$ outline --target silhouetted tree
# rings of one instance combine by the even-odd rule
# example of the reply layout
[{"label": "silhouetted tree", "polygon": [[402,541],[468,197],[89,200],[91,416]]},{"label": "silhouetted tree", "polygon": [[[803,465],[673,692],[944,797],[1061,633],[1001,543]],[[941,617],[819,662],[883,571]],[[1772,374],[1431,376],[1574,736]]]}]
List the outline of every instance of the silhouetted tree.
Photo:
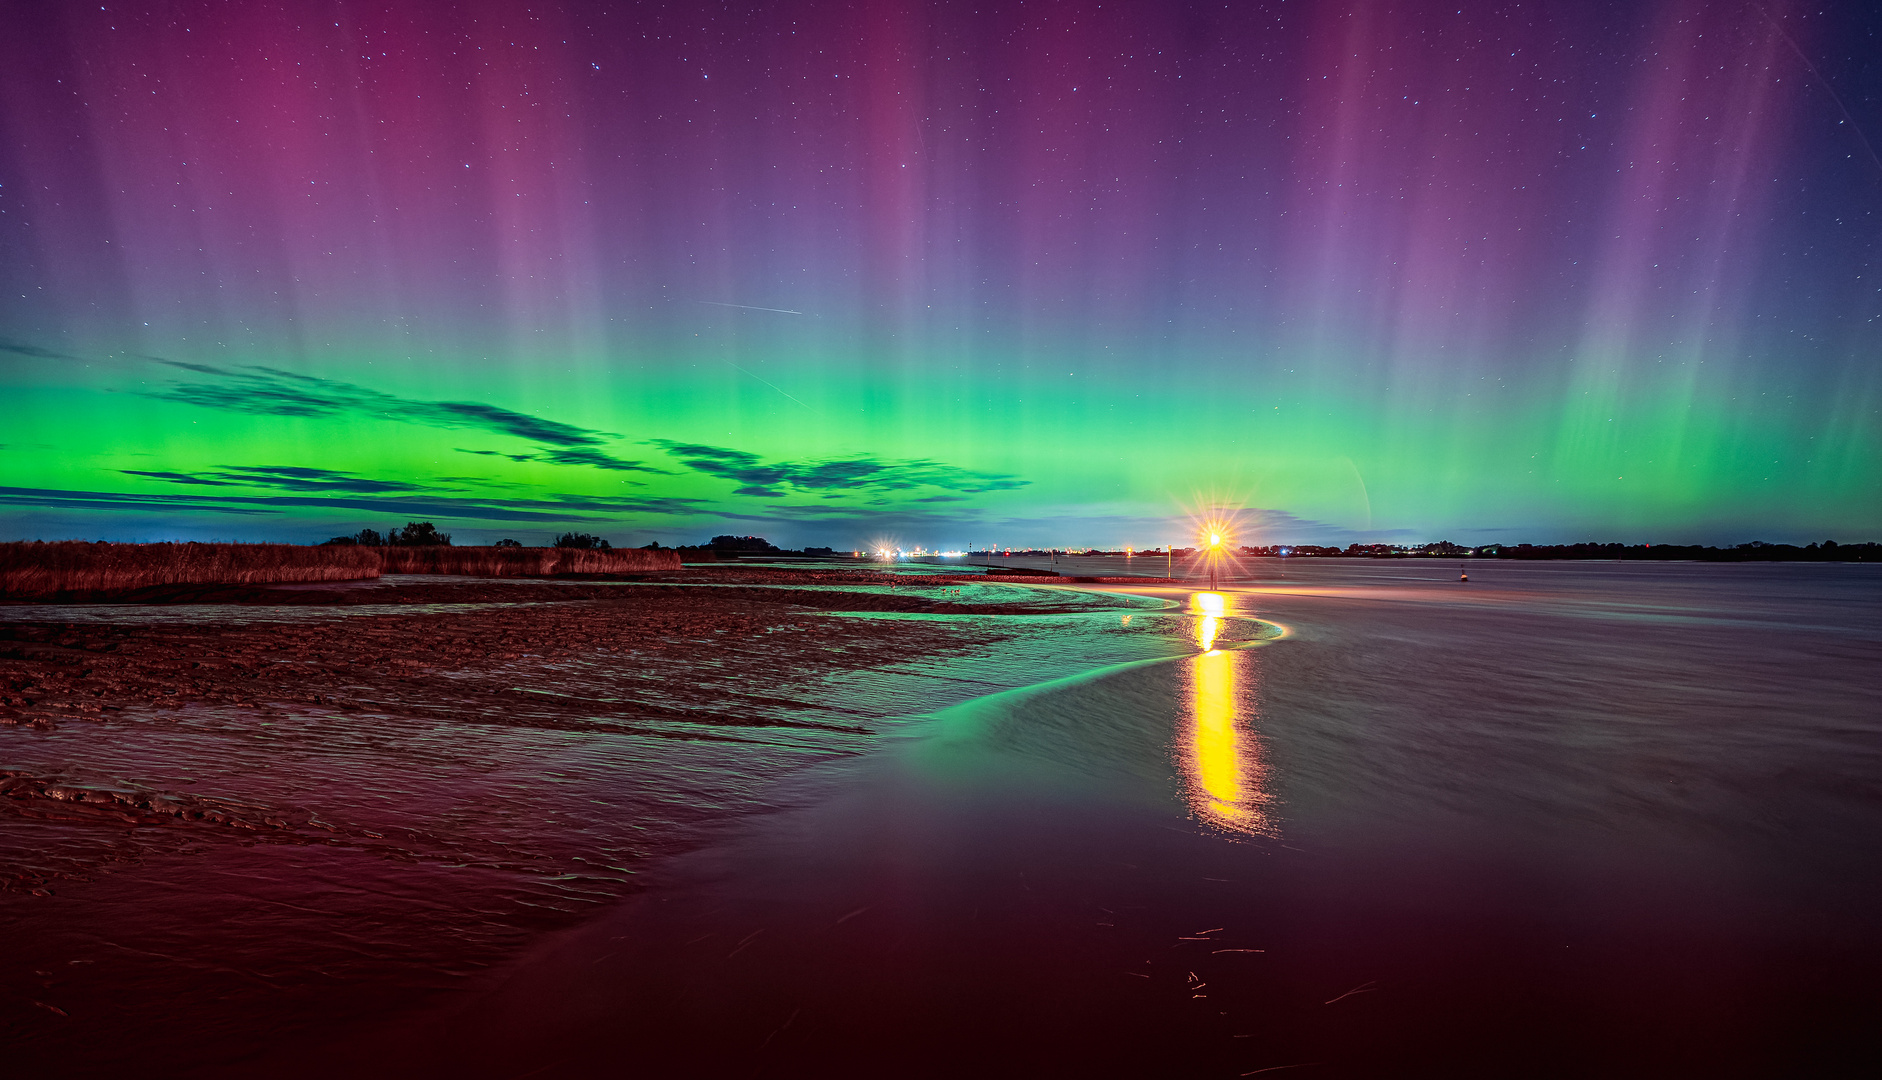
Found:
[{"label": "silhouetted tree", "polygon": [[402,529],[395,529],[386,541],[392,544],[402,546],[450,546],[452,542],[450,535],[439,532],[433,524],[428,522],[410,522]]},{"label": "silhouetted tree", "polygon": [[565,548],[587,550],[611,550],[611,544],[605,539],[585,533],[571,533],[562,534],[555,539],[553,546],[557,548]]},{"label": "silhouetted tree", "polygon": [[505,538],[497,540],[493,546],[497,548],[521,548],[522,546],[520,542],[514,539]]},{"label": "silhouetted tree", "polygon": [[744,536],[720,535],[712,538],[709,545],[712,549],[719,551],[753,553],[771,553],[779,550],[763,538],[755,536]]}]

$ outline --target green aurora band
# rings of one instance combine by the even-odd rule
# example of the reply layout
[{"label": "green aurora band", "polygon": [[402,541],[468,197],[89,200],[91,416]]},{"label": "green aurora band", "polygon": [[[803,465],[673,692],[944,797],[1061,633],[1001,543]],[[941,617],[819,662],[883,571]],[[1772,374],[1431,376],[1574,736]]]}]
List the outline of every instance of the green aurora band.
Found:
[{"label": "green aurora band", "polygon": [[[1241,543],[1865,540],[1882,529],[1882,168],[1858,130],[1876,118],[1869,98],[1834,98],[1850,12],[1777,17],[1665,2],[1518,27],[1480,17],[1405,43],[1434,13],[1305,6],[1281,19],[1227,13],[1191,46],[1177,16],[1002,12],[984,27],[950,8],[868,16],[783,4],[710,34],[669,11],[636,24],[570,7],[545,20],[477,21],[422,4],[400,17],[354,7],[332,28],[204,6],[172,19],[48,9],[0,50],[0,509],[14,537],[317,539],[427,518],[469,543],[582,529],[628,545],[754,532],[786,545],[1153,545],[1187,541],[1190,516],[1208,505],[1242,508]],[[820,26],[821,53],[785,40],[792,20]]]}]

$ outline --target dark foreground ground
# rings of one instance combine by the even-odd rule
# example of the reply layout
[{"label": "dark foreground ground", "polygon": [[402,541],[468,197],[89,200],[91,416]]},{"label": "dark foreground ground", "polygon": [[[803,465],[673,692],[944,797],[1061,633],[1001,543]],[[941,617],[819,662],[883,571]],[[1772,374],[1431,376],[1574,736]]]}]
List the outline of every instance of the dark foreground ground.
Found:
[{"label": "dark foreground ground", "polygon": [[412,582],[81,609],[11,609],[0,801],[0,1045],[21,1074],[514,1077],[825,1076],[1874,1076],[1882,1047],[1882,577],[1870,566],[1473,565],[1466,583],[1454,567],[1328,560],[1226,573],[1219,594],[1149,585],[1088,590],[741,569],[680,582]]},{"label": "dark foreground ground", "polygon": [[[774,683],[784,673],[852,666],[880,656],[827,622],[813,639],[789,636],[812,627],[800,617],[822,611],[995,615],[1020,610],[1011,605],[952,603],[927,590],[896,593],[881,575],[746,571],[619,583],[401,580],[395,584],[254,587],[177,586],[135,590],[120,600],[145,612],[78,622],[33,620],[37,605],[0,606],[0,724],[48,728],[62,719],[94,718],[140,705],[161,708],[290,702],[358,711],[366,701],[399,709],[492,708],[488,695],[516,695],[499,664],[527,657],[552,663],[591,654],[633,655],[653,672],[681,655],[688,670],[698,666],[697,644],[713,645],[713,666],[737,665],[754,684]],[[686,714],[635,703],[616,710],[616,717],[637,714],[736,726],[784,723],[753,709],[727,711],[728,698],[695,686],[707,708]],[[306,619],[244,622],[243,608],[297,608]],[[886,592],[809,592],[768,587],[774,583],[873,586]],[[531,696],[532,711],[585,711],[585,698],[552,702]],[[913,637],[892,647],[916,648],[931,643],[910,626],[897,628]],[[351,617],[319,619],[322,608],[363,611]],[[882,626],[844,628],[872,639],[884,633]],[[476,677],[480,668],[504,686],[484,686]],[[688,687],[668,685],[664,692],[686,695]],[[225,609],[214,615],[196,610],[205,604]],[[185,611],[164,623],[165,609]]]},{"label": "dark foreground ground", "polygon": [[[241,1058],[262,1047],[414,1006],[633,891],[646,858],[688,847],[724,818],[765,807],[770,779],[813,762],[863,752],[897,702],[831,693],[829,683],[978,649],[1008,634],[974,615],[1055,611],[1055,602],[968,604],[946,586],[888,588],[880,575],[706,571],[654,581],[529,582],[421,579],[274,588],[195,586],[140,591],[116,606],[0,607],[0,980],[0,1040],[8,1065],[93,1073],[137,1066],[164,1074]],[[811,592],[781,586],[808,582],[853,588]]]}]

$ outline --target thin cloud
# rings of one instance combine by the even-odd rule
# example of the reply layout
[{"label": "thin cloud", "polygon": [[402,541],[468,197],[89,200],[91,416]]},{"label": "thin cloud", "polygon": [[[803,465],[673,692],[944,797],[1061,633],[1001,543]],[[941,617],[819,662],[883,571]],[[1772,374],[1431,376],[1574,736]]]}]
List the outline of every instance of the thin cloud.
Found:
[{"label": "thin cloud", "polygon": [[137,470],[120,470],[123,474],[199,486],[235,486],[268,487],[294,491],[316,492],[380,493],[447,490],[421,483],[375,480],[335,471],[301,466],[251,466],[225,468],[196,474]]},{"label": "thin cloud", "polygon": [[517,438],[538,445],[537,452],[512,458],[593,467],[615,471],[666,472],[643,462],[616,458],[602,448],[619,434],[572,425],[479,402],[425,401],[403,398],[357,385],[258,365],[233,369],[169,360],[157,360],[168,367],[215,377],[216,382],[182,382],[147,394],[154,398],[233,412],[311,418],[356,417],[382,419],[446,429],[470,429]]},{"label": "thin cloud", "polygon": [[134,470],[119,470],[123,474],[167,481],[173,483],[193,485],[223,487],[236,485],[235,481],[213,478],[206,476],[169,472]]},{"label": "thin cloud", "polygon": [[9,352],[19,355],[39,359],[83,362],[81,358],[65,353],[9,339],[0,338],[0,352]]},{"label": "thin cloud", "polygon": [[[625,461],[587,447],[569,447],[543,450],[528,459],[558,464],[586,466],[613,471],[646,472],[668,475],[669,471],[646,465],[638,461]],[[638,480],[628,482],[639,484]]]},{"label": "thin cloud", "polygon": [[8,505],[119,512],[139,509],[264,515],[276,512],[265,508],[225,505],[221,502],[210,502],[191,497],[160,495],[135,495],[51,489],[0,487],[0,504]]},{"label": "thin cloud", "polygon": [[741,484],[735,494],[766,498],[785,497],[787,488],[828,496],[851,492],[880,493],[930,487],[971,494],[1017,489],[1030,482],[1009,475],[974,472],[929,459],[890,460],[867,455],[802,462],[768,462],[753,453],[727,448],[657,439],[649,441],[692,470]]},{"label": "thin cloud", "polygon": [[185,511],[249,515],[278,514],[307,509],[361,511],[389,516],[522,522],[611,521],[626,513],[681,514],[694,512],[701,500],[673,497],[603,498],[567,495],[540,499],[481,499],[417,495],[408,496],[362,497],[354,493],[246,496],[197,493],[178,495],[0,487],[0,504],[105,511],[115,513],[142,510]]}]

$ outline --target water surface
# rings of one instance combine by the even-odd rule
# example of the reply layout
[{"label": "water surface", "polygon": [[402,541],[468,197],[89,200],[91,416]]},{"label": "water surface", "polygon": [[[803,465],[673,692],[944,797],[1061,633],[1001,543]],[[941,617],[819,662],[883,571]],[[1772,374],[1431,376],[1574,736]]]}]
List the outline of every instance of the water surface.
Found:
[{"label": "water surface", "polygon": [[[901,584],[904,593],[1004,606],[1004,614],[802,613],[740,639],[676,624],[658,650],[625,650],[606,640],[549,658],[525,647],[438,675],[439,700],[342,711],[293,701],[118,710],[44,730],[0,729],[1,766],[89,792],[145,791],[230,817],[299,814],[292,844],[252,832],[11,819],[0,830],[0,859],[19,878],[0,894],[7,1045],[26,1061],[240,1075],[402,1070],[415,1075],[955,1075],[966,1073],[1237,1076],[1284,1068],[1308,1075],[1831,1075],[1876,1055],[1882,964],[1882,571],[1861,565],[1522,564],[1450,561],[1258,560],[1225,569],[1220,587]],[[285,640],[337,621],[390,636],[414,610],[441,630],[507,606],[11,608],[11,620],[258,624]],[[811,662],[822,648],[867,656],[862,667],[830,671]]]},{"label": "water surface", "polygon": [[1233,1076],[1286,1067],[1306,1075],[1833,1075],[1875,1061],[1882,939],[1882,574],[1867,566],[1473,564],[1467,585],[1450,564],[1293,561],[1238,570],[1213,597],[1142,587],[1175,609],[1107,616],[1158,622],[1162,652],[978,698],[913,721],[879,752],[818,766],[783,781],[818,793],[658,868],[656,887],[585,928],[554,940],[464,1002],[343,1051],[442,1060],[477,1074],[577,1075],[622,1062],[744,1075],[955,1075],[964,1071]]}]

